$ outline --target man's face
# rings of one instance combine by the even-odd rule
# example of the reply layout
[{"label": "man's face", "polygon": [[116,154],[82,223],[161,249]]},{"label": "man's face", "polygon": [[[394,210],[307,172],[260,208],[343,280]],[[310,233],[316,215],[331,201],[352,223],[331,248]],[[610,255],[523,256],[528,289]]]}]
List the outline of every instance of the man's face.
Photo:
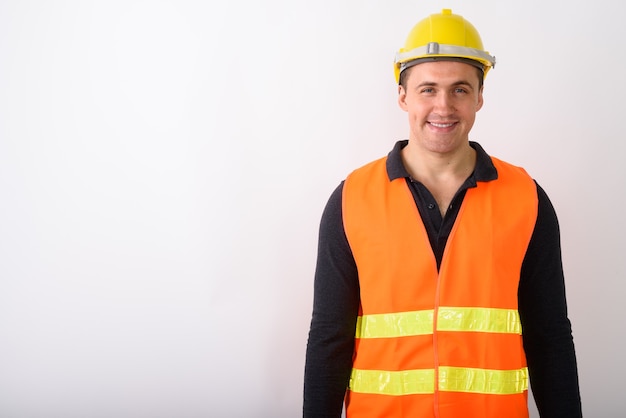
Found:
[{"label": "man's face", "polygon": [[441,154],[448,154],[453,153],[467,143],[469,133],[475,121],[475,114],[483,105],[482,87],[480,89],[476,69],[468,64],[450,61],[423,62],[410,68],[405,87],[399,86],[398,104],[408,114],[410,131],[409,141],[424,150]]}]

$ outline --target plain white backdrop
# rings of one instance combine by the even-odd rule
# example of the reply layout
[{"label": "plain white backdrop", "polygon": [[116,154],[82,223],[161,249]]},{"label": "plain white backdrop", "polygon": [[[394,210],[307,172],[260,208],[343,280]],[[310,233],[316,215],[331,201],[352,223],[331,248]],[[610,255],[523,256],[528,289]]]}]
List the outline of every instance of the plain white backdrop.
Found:
[{"label": "plain white backdrop", "polygon": [[413,24],[446,6],[473,22],[499,63],[486,79],[485,102],[471,136],[491,154],[525,167],[549,193],[560,218],[570,317],[573,323],[585,416],[597,418],[620,417],[626,407],[623,392],[626,304],[624,192],[626,185],[624,122],[624,4],[615,0],[587,2],[502,1],[358,1],[244,0],[231,2],[122,0],[84,1],[5,0],[0,3],[0,418],[108,418],[233,417],[287,418],[301,415],[303,365],[310,315],[319,218],[330,193],[352,169],[385,154],[408,133],[405,116],[397,106],[391,61]]}]

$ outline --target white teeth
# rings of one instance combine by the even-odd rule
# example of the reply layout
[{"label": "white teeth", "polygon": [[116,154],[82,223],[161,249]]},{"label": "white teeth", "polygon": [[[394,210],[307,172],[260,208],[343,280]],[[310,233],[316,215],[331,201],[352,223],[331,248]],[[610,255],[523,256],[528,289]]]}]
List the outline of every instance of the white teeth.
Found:
[{"label": "white teeth", "polygon": [[445,124],[431,122],[431,126],[432,125],[439,128],[445,128],[450,127],[454,124],[453,123],[449,123]]}]

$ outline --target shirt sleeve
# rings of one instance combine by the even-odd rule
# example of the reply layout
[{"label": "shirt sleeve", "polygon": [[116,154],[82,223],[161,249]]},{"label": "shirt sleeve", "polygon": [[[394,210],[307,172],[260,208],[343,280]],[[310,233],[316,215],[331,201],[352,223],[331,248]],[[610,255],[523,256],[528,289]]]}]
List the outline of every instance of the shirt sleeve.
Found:
[{"label": "shirt sleeve", "polygon": [[324,210],[320,225],[317,261],[315,273],[313,311],[307,346],[304,380],[304,393],[303,414],[304,418],[332,418],[341,416],[345,394],[351,372],[355,333],[359,302],[359,290],[357,268],[344,231],[342,216],[342,182],[332,194]]},{"label": "shirt sleeve", "polygon": [[538,198],[538,211],[537,220],[522,267],[519,289],[519,309],[523,333],[523,342],[528,364],[532,392],[541,418],[571,418],[582,417],[578,380],[577,366],[571,326],[567,313],[566,297],[561,255],[560,236],[558,221],[554,208],[544,190],[537,184]]}]

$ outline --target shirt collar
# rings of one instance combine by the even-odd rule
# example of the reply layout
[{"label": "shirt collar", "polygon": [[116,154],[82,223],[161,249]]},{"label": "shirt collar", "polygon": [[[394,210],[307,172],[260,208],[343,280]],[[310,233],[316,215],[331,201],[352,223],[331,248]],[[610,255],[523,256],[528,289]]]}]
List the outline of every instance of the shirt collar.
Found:
[{"label": "shirt collar", "polygon": [[[490,157],[480,145],[476,142],[470,141],[469,144],[476,152],[476,165],[471,177],[474,182],[482,181],[485,182],[497,179],[497,171]],[[408,144],[408,140],[397,141],[394,147],[388,155],[386,164],[387,172],[390,181],[400,178],[411,178],[403,163],[401,155],[401,150]]]}]

